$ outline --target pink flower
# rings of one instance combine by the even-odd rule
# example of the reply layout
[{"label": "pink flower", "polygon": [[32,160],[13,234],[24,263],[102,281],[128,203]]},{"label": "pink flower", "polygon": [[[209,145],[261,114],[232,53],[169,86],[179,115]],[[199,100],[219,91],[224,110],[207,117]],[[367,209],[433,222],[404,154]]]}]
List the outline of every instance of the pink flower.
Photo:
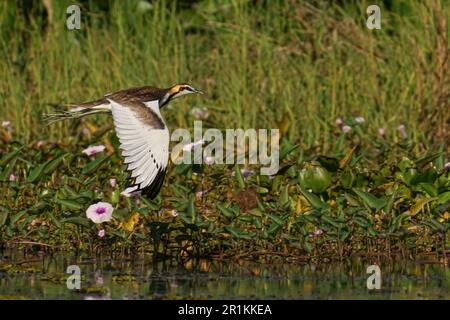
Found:
[{"label": "pink flower", "polygon": [[111,178],[110,181],[111,188],[112,186],[114,188],[117,184],[117,180],[115,178]]},{"label": "pink flower", "polygon": [[202,191],[195,192],[197,193],[195,195],[197,199],[202,199],[204,196],[206,192],[206,191],[202,190]]},{"label": "pink flower", "polygon": [[356,120],[355,121],[360,124],[365,123],[365,119],[362,117],[358,117],[354,119]]},{"label": "pink flower", "polygon": [[99,223],[106,222],[110,221],[112,218],[112,213],[114,209],[113,208],[111,204],[104,202],[98,202],[98,203],[91,205],[86,211],[86,216],[95,223]]},{"label": "pink flower", "polygon": [[211,156],[206,156],[204,160],[205,164],[210,165],[214,164],[215,160],[215,158]]},{"label": "pink flower", "polygon": [[82,132],[84,136],[89,136],[90,134],[90,130],[88,128],[84,128],[83,127]]},{"label": "pink flower", "polygon": [[101,239],[102,238],[105,236],[105,229],[102,229],[98,231],[98,235]]},{"label": "pink flower", "polygon": [[136,205],[140,205],[141,201],[141,195],[140,193],[136,193],[135,195],[134,193],[134,201]]},{"label": "pink flower", "polygon": [[36,148],[41,148],[45,143],[45,141],[41,140],[39,140],[36,145],[38,147]]},{"label": "pink flower", "polygon": [[9,181],[13,182],[17,180],[17,176],[13,174],[12,173],[9,177]]},{"label": "pink flower", "polygon": [[202,139],[195,142],[187,144],[183,146],[183,151],[187,152],[192,151],[197,147],[200,145],[202,145],[206,142]]},{"label": "pink flower", "polygon": [[350,126],[346,125],[342,127],[342,131],[345,133],[348,133],[352,128]]},{"label": "pink flower", "polygon": [[323,234],[323,230],[319,229],[316,229],[312,234],[311,232],[310,237],[318,237],[322,235]]},{"label": "pink flower", "polygon": [[444,171],[446,171],[450,170],[450,162],[448,162],[444,164]]},{"label": "pink flower", "polygon": [[209,112],[207,108],[193,108],[191,111],[191,113],[197,121],[198,120],[202,120],[208,118],[210,113]]},{"label": "pink flower", "polygon": [[402,124],[398,126],[398,130],[400,133],[403,139],[406,139],[407,137],[407,135],[405,125]]},{"label": "pink flower", "polygon": [[82,153],[87,154],[85,155],[91,156],[104,151],[105,150],[105,146],[103,145],[99,145],[97,146],[91,146],[83,150]]},{"label": "pink flower", "polygon": [[170,282],[169,286],[170,286],[171,289],[176,289],[178,286],[176,282]]},{"label": "pink flower", "polygon": [[378,130],[378,134],[383,137],[385,134],[385,128],[381,127],[383,128],[379,128]]},{"label": "pink flower", "polygon": [[104,279],[102,275],[101,274],[97,274],[95,277],[95,281],[96,285],[101,286],[105,285],[104,284]]},{"label": "pink flower", "polygon": [[335,123],[337,126],[341,126],[343,124],[343,120],[341,118],[337,118],[335,121]]},{"label": "pink flower", "polygon": [[173,217],[177,217],[179,214],[177,210],[173,209],[172,211],[171,209],[171,214]]}]

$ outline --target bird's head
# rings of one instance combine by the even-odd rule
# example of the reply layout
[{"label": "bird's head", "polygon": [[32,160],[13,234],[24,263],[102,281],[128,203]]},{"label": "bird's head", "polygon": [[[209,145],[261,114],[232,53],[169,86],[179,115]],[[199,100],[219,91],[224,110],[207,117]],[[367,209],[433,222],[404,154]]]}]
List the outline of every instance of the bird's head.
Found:
[{"label": "bird's head", "polygon": [[196,89],[189,84],[185,83],[181,83],[183,84],[178,84],[173,86],[168,89],[163,99],[163,104],[167,103],[171,100],[178,98],[185,95],[197,93],[203,94],[204,93],[200,90]]}]

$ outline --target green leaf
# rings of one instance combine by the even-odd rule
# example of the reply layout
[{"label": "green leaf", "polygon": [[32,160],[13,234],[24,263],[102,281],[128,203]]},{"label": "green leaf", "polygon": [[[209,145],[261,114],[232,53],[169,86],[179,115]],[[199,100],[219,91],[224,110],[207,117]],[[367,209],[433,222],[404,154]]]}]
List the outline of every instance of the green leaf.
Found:
[{"label": "green leaf", "polygon": [[278,201],[278,205],[281,207],[282,207],[288,203],[289,203],[289,192],[288,194],[289,186],[287,185],[282,188]]},{"label": "green leaf", "polygon": [[442,151],[439,151],[431,154],[427,154],[415,160],[415,163],[417,167],[422,167],[435,160],[439,158],[443,153]]},{"label": "green leaf", "polygon": [[365,229],[367,229],[370,225],[371,227],[371,222],[367,219],[364,217],[359,216],[352,219],[352,222]]},{"label": "green leaf", "polygon": [[24,216],[27,212],[24,210],[21,211],[10,216],[10,223],[13,224],[14,224]]},{"label": "green leaf", "polygon": [[61,223],[69,223],[77,225],[79,225],[87,227],[91,226],[91,225],[90,221],[86,218],[82,217],[67,217],[69,218],[65,218],[61,219]]},{"label": "green leaf", "polygon": [[334,154],[341,154],[346,137],[346,134],[342,133],[337,140],[337,141],[335,145],[333,151]]},{"label": "green leaf", "polygon": [[386,205],[385,210],[386,213],[390,213],[392,209],[392,207],[394,203],[395,197],[397,193],[398,186],[399,185],[395,184],[394,189],[391,196],[389,198]]},{"label": "green leaf", "polygon": [[33,183],[39,180],[43,173],[43,171],[46,166],[48,162],[45,163],[40,165],[32,170],[28,176],[27,180],[29,183]]},{"label": "green leaf", "polygon": [[286,157],[301,145],[297,144],[295,145],[289,146],[284,148],[281,150],[279,159],[280,161],[284,159]]},{"label": "green leaf", "polygon": [[8,211],[4,210],[0,210],[0,227],[1,227],[5,224],[8,217]]},{"label": "green leaf", "polygon": [[361,205],[357,199],[352,195],[348,193],[345,193],[344,195],[345,199],[349,202],[350,206],[359,207]]},{"label": "green leaf", "polygon": [[235,217],[235,216],[234,212],[230,209],[225,207],[219,203],[217,204],[216,205],[217,209],[219,209],[223,215],[227,218],[231,219]]},{"label": "green leaf", "polygon": [[420,186],[429,196],[434,197],[438,196],[438,189],[434,184],[430,183],[419,183]]},{"label": "green leaf", "polygon": [[271,235],[281,228],[281,226],[277,223],[272,223],[268,228],[266,231],[269,236]]},{"label": "green leaf", "polygon": [[326,215],[322,215],[321,218],[321,220],[335,227],[336,228],[341,228],[342,226],[342,224],[337,222],[331,217]]},{"label": "green leaf", "polygon": [[411,207],[410,212],[411,216],[415,216],[416,215],[423,209],[426,204],[433,201],[437,199],[438,198],[424,198],[416,200],[415,204]]},{"label": "green leaf", "polygon": [[434,219],[429,219],[421,223],[429,227],[432,231],[437,232],[443,233],[446,229],[445,226],[436,220]]},{"label": "green leaf", "polygon": [[59,166],[63,161],[65,157],[68,154],[62,154],[56,158],[49,161],[49,163],[45,166],[44,170],[44,174],[49,175],[51,175]]},{"label": "green leaf", "polygon": [[91,173],[97,169],[100,165],[110,158],[110,156],[108,155],[104,155],[100,157],[89,163],[83,168],[82,173],[82,174],[86,175]]},{"label": "green leaf", "polygon": [[236,164],[234,168],[235,172],[235,175],[237,182],[238,180],[239,188],[242,189],[240,190],[245,189],[245,182],[240,169],[239,167],[240,166]]},{"label": "green leaf", "polygon": [[355,188],[351,189],[365,202],[368,206],[377,210],[381,210],[381,208],[385,207],[387,203],[387,201],[376,197],[371,194]]},{"label": "green leaf", "polygon": [[278,216],[267,213],[264,214],[267,216],[274,222],[281,226],[283,226],[285,221],[284,220],[283,218]]},{"label": "green leaf", "polygon": [[450,191],[448,191],[443,193],[438,196],[438,203],[441,204],[447,203],[450,202]]},{"label": "green leaf", "polygon": [[227,226],[225,226],[224,229],[225,230],[232,235],[238,238],[240,238],[250,240],[252,239],[252,236],[249,234],[243,231],[233,227]]},{"label": "green leaf", "polygon": [[48,216],[56,227],[59,228],[61,228],[61,222],[57,219],[56,218],[52,212],[48,212],[47,214]]},{"label": "green leaf", "polygon": [[75,210],[81,210],[83,207],[83,205],[78,202],[74,200],[66,199],[60,199],[56,198],[54,201],[57,203],[62,205],[70,209]]},{"label": "green leaf", "polygon": [[0,176],[0,181],[9,181],[9,178],[13,171],[17,160],[17,157],[13,158],[3,171]]},{"label": "green leaf", "polygon": [[330,207],[327,203],[323,201],[316,195],[312,193],[307,191],[300,187],[300,190],[301,192],[312,206],[318,209],[329,209]]},{"label": "green leaf", "polygon": [[3,167],[7,165],[11,160],[17,156],[24,147],[20,147],[20,148],[10,152],[3,156],[0,160],[0,167]]}]

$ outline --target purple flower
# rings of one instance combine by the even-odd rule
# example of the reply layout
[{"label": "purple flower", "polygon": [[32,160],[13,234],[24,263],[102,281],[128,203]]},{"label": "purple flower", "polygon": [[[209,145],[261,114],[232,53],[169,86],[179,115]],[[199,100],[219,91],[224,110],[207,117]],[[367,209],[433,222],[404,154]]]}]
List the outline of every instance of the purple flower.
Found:
[{"label": "purple flower", "polygon": [[450,162],[448,162],[444,164],[444,171],[446,171],[450,170]]},{"label": "purple flower", "polygon": [[111,178],[110,181],[111,188],[112,186],[114,188],[117,184],[117,180],[115,178]]},{"label": "purple flower", "polygon": [[112,205],[106,202],[98,202],[98,203],[91,205],[86,211],[86,216],[95,223],[99,223],[111,221],[113,209]]},{"label": "purple flower", "polygon": [[361,124],[365,123],[365,119],[362,117],[356,117],[355,120],[357,123]]},{"label": "purple flower", "polygon": [[85,155],[91,156],[104,151],[105,147],[104,145],[100,145],[96,146],[91,146],[83,150],[82,153],[87,154]]},{"label": "purple flower", "polygon": [[[240,170],[242,175],[245,179],[251,176],[255,175],[255,171],[244,168]],[[235,175],[235,171],[234,171],[231,174],[233,178]]]},{"label": "purple flower", "polygon": [[13,174],[12,173],[9,177],[9,181],[13,182],[17,180],[17,176]]},{"label": "purple flower", "polygon": [[247,177],[255,175],[255,171],[246,169],[241,169],[241,172],[244,178],[248,178]]},{"label": "purple flower", "polygon": [[405,125],[402,124],[398,126],[398,130],[400,133],[403,139],[406,139],[407,137],[407,135]]},{"label": "purple flower", "polygon": [[106,232],[105,233],[105,229],[102,229],[98,231],[98,235],[101,239],[102,238],[104,237]]},{"label": "purple flower", "polygon": [[348,133],[352,128],[350,126],[346,125],[342,127],[342,131],[345,133]]},{"label": "purple flower", "polygon": [[170,212],[173,217],[177,217],[179,214],[177,210],[173,209],[174,210],[170,210],[172,211]]},{"label": "purple flower", "polygon": [[343,124],[343,120],[341,118],[337,118],[335,121],[335,123],[337,126],[341,126]]},{"label": "purple flower", "polygon": [[378,129],[378,133],[382,138],[385,134],[385,128],[382,127]]}]

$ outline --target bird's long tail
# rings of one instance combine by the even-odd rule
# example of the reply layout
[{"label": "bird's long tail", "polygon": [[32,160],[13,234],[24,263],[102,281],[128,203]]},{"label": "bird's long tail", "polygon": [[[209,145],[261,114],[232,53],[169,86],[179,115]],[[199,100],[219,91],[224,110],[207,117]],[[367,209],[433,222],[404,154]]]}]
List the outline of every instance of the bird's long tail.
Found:
[{"label": "bird's long tail", "polygon": [[60,110],[62,109],[57,110],[53,113],[45,114],[43,116],[43,121],[49,125],[59,121],[70,119],[77,119],[86,116],[101,113],[110,112],[111,110],[109,104],[105,103],[98,103],[101,101],[96,101],[77,105],[66,105],[72,109],[67,110]]}]

